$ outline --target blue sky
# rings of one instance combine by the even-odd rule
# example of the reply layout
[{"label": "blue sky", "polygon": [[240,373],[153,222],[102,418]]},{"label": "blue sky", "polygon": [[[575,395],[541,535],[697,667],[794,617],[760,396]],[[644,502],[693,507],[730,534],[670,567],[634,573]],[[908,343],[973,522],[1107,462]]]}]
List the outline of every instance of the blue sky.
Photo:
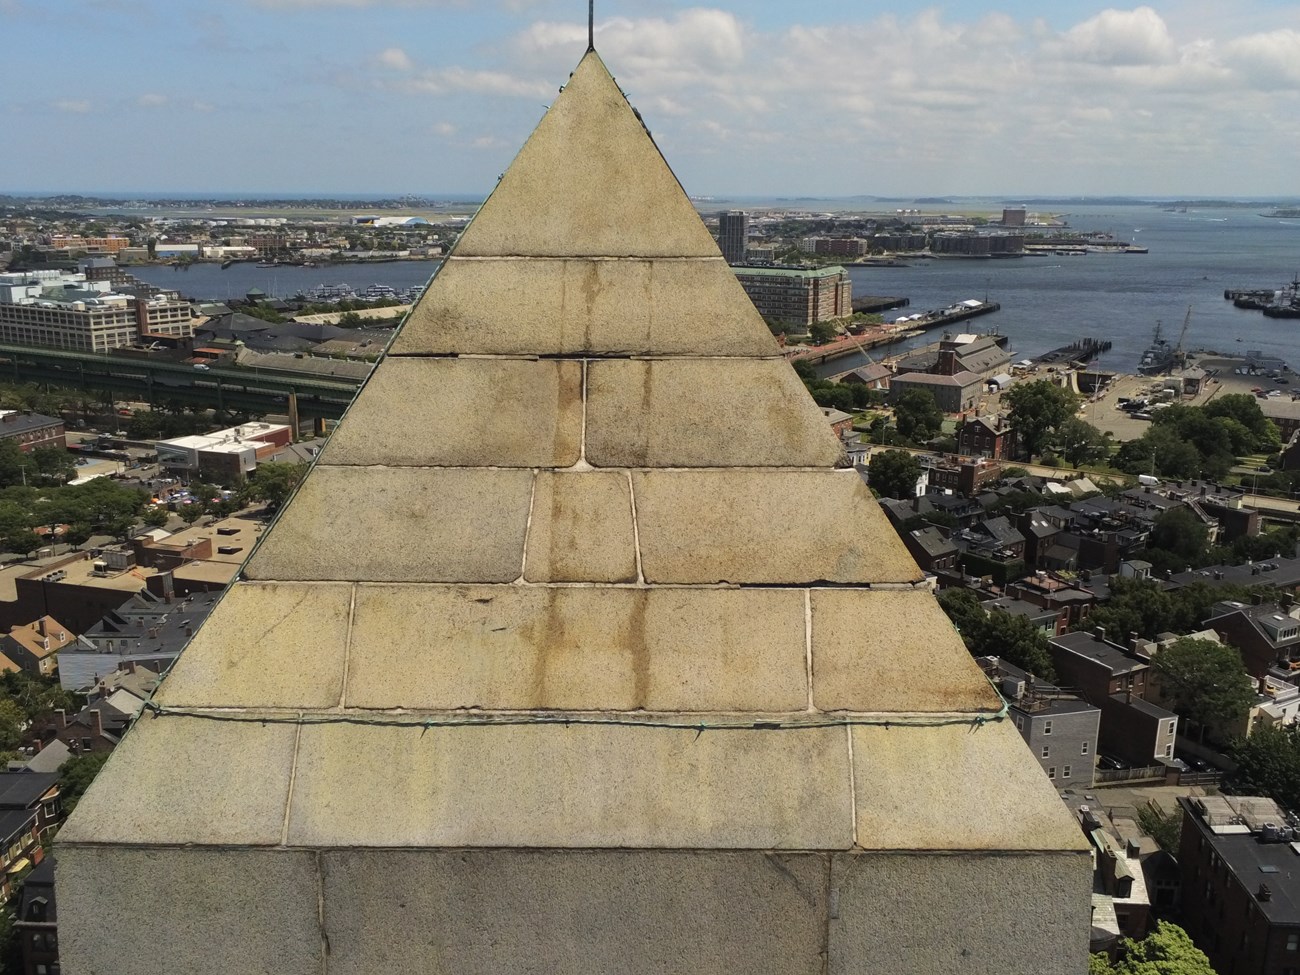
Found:
[{"label": "blue sky", "polygon": [[[1300,143],[1300,5],[1259,0],[1184,0],[1120,6],[1076,0],[959,0],[927,6],[895,0],[748,1],[706,5],[664,0],[597,0],[597,45],[691,194],[705,195],[1295,195]],[[6,140],[0,151],[0,190],[467,194],[487,192],[523,142],[585,49],[586,3],[578,0],[0,0],[0,63],[6,64]]]}]

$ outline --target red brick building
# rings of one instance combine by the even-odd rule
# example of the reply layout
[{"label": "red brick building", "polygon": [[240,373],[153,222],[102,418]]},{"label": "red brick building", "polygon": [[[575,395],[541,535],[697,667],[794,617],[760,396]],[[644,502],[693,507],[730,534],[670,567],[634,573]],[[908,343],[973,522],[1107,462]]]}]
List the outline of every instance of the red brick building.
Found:
[{"label": "red brick building", "polygon": [[29,411],[0,411],[0,439],[13,440],[23,451],[28,452],[43,447],[55,447],[59,449],[66,449],[65,425],[62,419],[33,413]]}]

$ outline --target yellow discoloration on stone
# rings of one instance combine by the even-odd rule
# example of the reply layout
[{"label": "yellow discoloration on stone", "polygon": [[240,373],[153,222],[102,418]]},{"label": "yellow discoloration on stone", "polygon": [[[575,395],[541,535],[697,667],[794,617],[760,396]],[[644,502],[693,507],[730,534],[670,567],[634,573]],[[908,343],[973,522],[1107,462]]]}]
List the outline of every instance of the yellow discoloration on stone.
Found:
[{"label": "yellow discoloration on stone", "polygon": [[519,576],[534,474],[523,470],[316,467],[245,569],[251,579],[290,581],[339,581],[510,582]]},{"label": "yellow discoloration on stone", "polygon": [[157,697],[166,706],[325,708],[335,705],[341,698],[352,586],[348,584],[237,583],[224,597],[169,674]]},{"label": "yellow discoloration on stone", "polygon": [[819,590],[812,593],[813,704],[817,709],[878,712],[905,711],[997,712],[1002,704],[930,591],[904,591]]},{"label": "yellow discoloration on stone", "polygon": [[833,431],[790,366],[781,360],[593,361],[589,367],[586,442],[586,461],[599,467],[834,467],[845,454]]},{"label": "yellow discoloration on stone", "polygon": [[417,305],[392,347],[392,355],[465,354],[644,355],[777,356],[779,346],[727,264],[719,257],[686,261],[551,259],[472,260],[449,257],[424,299]]},{"label": "yellow discoloration on stone", "polygon": [[1062,814],[1063,804],[1013,725],[1006,720],[981,726],[914,727],[904,728],[862,727],[853,729],[853,754],[857,801],[858,845],[868,850],[1084,851],[1089,846],[1072,817]]},{"label": "yellow discoloration on stone", "polygon": [[[645,471],[633,475],[643,566],[648,583],[695,584],[719,583],[808,585],[819,582],[864,584],[920,582],[922,575],[855,471]],[[873,515],[883,530],[870,531]]]},{"label": "yellow discoloration on stone", "polygon": [[[351,706],[367,708],[526,710],[530,709],[713,712],[773,712],[802,710],[806,695],[802,593],[784,590],[700,590],[407,586],[363,586],[358,589],[347,700]],[[409,639],[418,620],[420,639]]]},{"label": "yellow discoloration on stone", "polygon": [[525,578],[531,582],[593,582],[620,583],[635,582],[637,577],[635,547],[629,483],[624,473],[542,472],[538,478],[529,535]]},{"label": "yellow discoloration on stone", "polygon": [[461,467],[568,467],[577,462],[582,446],[582,365],[577,361],[414,359],[391,358],[365,386],[321,455],[322,464]]},{"label": "yellow discoloration on stone", "polygon": [[847,849],[852,845],[847,750],[843,728],[816,729],[790,734],[599,726],[573,725],[426,729],[326,725],[303,727],[288,832],[290,846],[333,847],[456,847],[722,849]]}]

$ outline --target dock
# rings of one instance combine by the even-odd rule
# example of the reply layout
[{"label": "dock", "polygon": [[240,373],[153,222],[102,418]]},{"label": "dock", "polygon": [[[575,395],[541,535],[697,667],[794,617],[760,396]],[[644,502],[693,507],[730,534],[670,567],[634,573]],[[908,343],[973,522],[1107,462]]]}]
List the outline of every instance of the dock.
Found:
[{"label": "dock", "polygon": [[787,348],[784,353],[789,362],[804,361],[818,364],[895,343],[928,331],[998,311],[1002,307],[996,302],[970,300],[943,309],[901,319],[890,325],[868,327],[859,335],[850,335],[821,346],[798,346]]}]

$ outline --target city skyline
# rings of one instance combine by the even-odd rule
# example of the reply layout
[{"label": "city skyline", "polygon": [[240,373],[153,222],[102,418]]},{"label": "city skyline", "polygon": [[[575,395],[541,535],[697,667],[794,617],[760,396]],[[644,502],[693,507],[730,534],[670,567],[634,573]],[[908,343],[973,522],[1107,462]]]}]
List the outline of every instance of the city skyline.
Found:
[{"label": "city skyline", "polygon": [[[1300,7],[1257,0],[1227,8],[1200,0],[1120,7],[1094,2],[958,1],[919,9],[901,2],[830,1],[807,9],[763,1],[705,5],[597,0],[596,45],[690,192],[698,197],[992,195],[1294,196],[1291,162],[1300,149]],[[10,67],[10,151],[0,158],[0,192],[96,192],[340,194],[484,194],[531,131],[586,47],[586,3],[569,0],[237,0],[224,4],[168,5],[155,0],[0,0],[0,52]]]}]

